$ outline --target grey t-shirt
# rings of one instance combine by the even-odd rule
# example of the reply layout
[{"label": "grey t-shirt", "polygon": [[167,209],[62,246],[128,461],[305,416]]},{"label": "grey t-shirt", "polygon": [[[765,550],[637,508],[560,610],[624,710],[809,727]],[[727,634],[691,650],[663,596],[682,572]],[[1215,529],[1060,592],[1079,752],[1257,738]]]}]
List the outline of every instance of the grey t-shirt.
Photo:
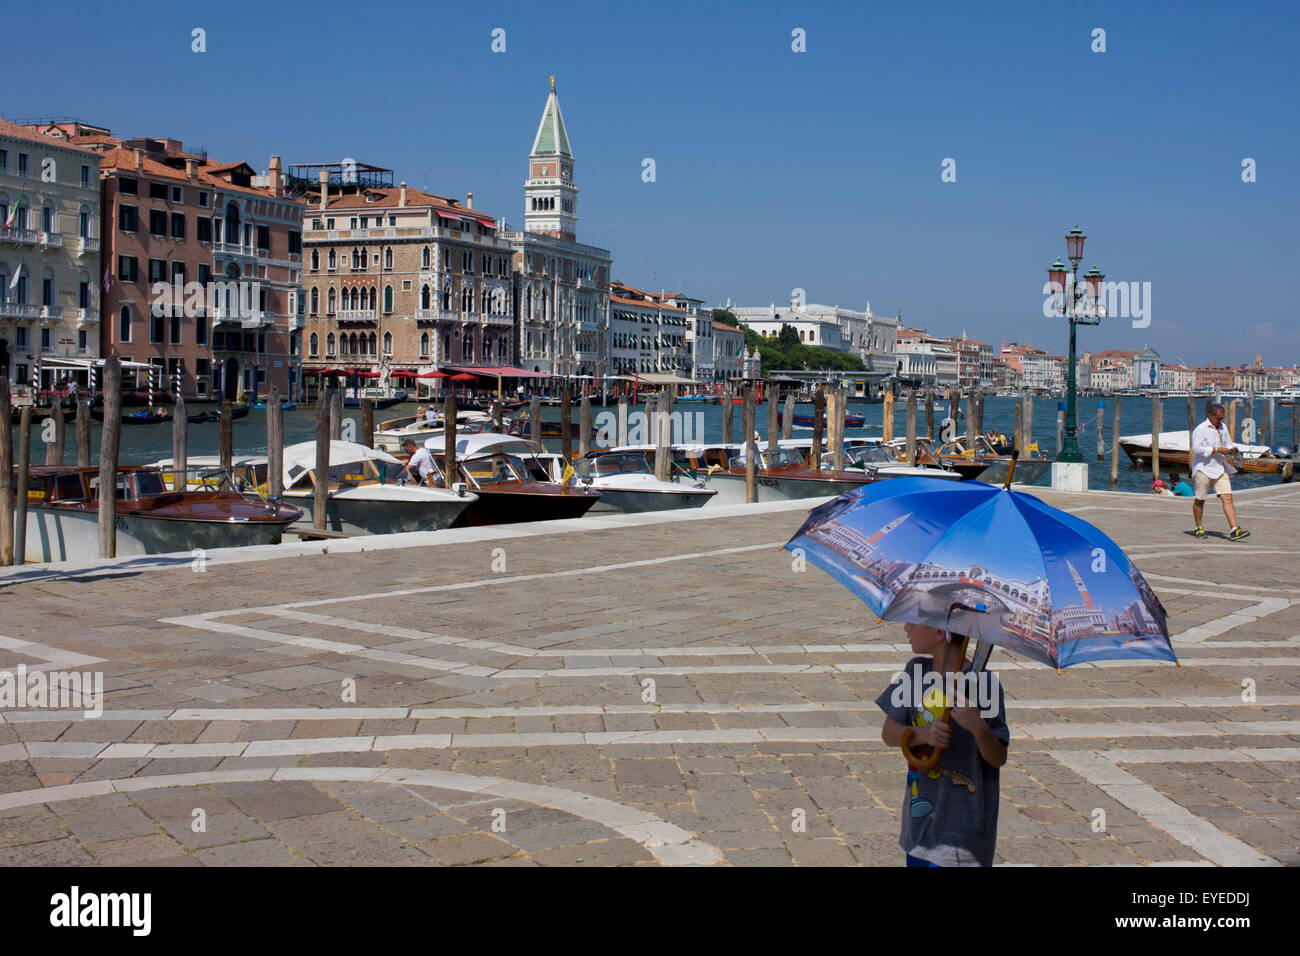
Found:
[{"label": "grey t-shirt", "polygon": [[[983,760],[973,735],[950,719],[951,738],[936,766],[927,772],[908,768],[902,816],[900,847],[907,853],[941,866],[992,866],[996,841],[999,797],[999,770]],[[932,657],[918,656],[909,661],[902,676],[898,676],[876,699],[876,703],[887,716],[910,728],[933,721],[942,711],[941,702],[932,713],[917,705],[910,687],[919,686],[933,667]],[[986,719],[996,738],[1008,744],[1010,731],[1005,720],[1004,699],[1001,686],[989,671],[988,699],[976,698],[973,706],[995,708],[995,715]]]}]

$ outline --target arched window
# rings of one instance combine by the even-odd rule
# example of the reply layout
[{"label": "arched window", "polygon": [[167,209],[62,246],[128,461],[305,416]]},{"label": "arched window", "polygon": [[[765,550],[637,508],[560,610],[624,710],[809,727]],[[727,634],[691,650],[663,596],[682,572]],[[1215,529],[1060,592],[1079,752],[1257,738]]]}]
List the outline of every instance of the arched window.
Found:
[{"label": "arched window", "polygon": [[335,334],[331,332],[327,334],[326,347],[326,355],[332,357],[335,353]]},{"label": "arched window", "polygon": [[444,285],[441,295],[441,309],[444,311],[450,311],[451,292],[450,283],[448,280]]},{"label": "arched window", "polygon": [[376,289],[372,287],[369,291],[368,300],[368,306],[366,306],[372,313],[376,308]]},{"label": "arched window", "polygon": [[319,340],[317,333],[313,332],[309,339],[310,354],[313,358],[318,354]]},{"label": "arched window", "polygon": [[334,249],[330,249],[328,253],[328,267],[331,271],[336,268],[336,253]]},{"label": "arched window", "polygon": [[240,230],[240,217],[238,209],[235,203],[231,202],[227,204],[225,215],[225,243],[233,245],[239,245],[241,241]]},{"label": "arched window", "polygon": [[444,361],[449,360],[451,356],[451,334],[449,333],[444,333],[443,344],[443,357]]},{"label": "arched window", "polygon": [[118,338],[120,343],[127,343],[131,342],[131,329],[132,319],[131,310],[129,305],[125,304],[121,306],[119,314],[119,334]]},{"label": "arched window", "polygon": [[336,311],[336,293],[333,287],[329,287],[327,294],[327,314],[333,315]]},{"label": "arched window", "polygon": [[314,315],[318,314],[319,308],[319,288],[313,287],[310,294],[310,313]]},{"label": "arched window", "polygon": [[422,268],[429,269],[431,262],[431,257],[430,250],[426,245],[422,252]]},{"label": "arched window", "polygon": [[[429,354],[429,349],[430,339],[429,334],[426,332],[421,334],[420,345],[420,358],[427,358]],[[388,350],[386,346],[386,351]]]},{"label": "arched window", "polygon": [[383,340],[383,351],[385,355],[393,355],[393,341],[391,332],[385,332]]},{"label": "arched window", "polygon": [[462,312],[467,313],[472,312],[473,299],[472,288],[467,284],[462,286],[462,291],[460,308]]},{"label": "arched window", "polygon": [[393,256],[391,247],[385,249],[384,254],[384,269],[393,269]]},{"label": "arched window", "polygon": [[350,299],[350,309],[357,310],[361,308],[360,303],[360,290],[356,288],[351,290]]},{"label": "arched window", "polygon": [[426,284],[422,285],[420,303],[420,308],[423,310],[430,310],[430,293],[429,286]]},{"label": "arched window", "polygon": [[319,270],[319,251],[313,248],[311,255],[310,264],[310,268],[313,273]]},{"label": "arched window", "polygon": [[368,354],[374,355],[377,354],[377,341],[375,333],[369,333],[368,342]]},{"label": "arched window", "polygon": [[384,310],[385,314],[390,314],[393,310],[393,291],[391,285],[386,285],[384,291]]}]

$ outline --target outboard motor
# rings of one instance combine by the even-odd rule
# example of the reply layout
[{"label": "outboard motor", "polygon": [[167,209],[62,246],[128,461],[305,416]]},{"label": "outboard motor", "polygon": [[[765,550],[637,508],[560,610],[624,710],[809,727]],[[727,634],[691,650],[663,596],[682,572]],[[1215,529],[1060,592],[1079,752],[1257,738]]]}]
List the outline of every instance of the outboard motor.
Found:
[{"label": "outboard motor", "polygon": [[1296,457],[1296,447],[1288,443],[1284,443],[1273,446],[1272,453],[1275,457],[1285,459],[1291,459]]}]

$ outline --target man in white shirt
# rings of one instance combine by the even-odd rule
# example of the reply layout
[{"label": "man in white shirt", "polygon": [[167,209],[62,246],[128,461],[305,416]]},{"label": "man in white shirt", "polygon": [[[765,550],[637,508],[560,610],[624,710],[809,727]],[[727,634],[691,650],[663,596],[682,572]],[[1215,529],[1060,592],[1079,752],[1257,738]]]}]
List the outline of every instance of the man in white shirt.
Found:
[{"label": "man in white shirt", "polygon": [[1233,505],[1229,476],[1237,471],[1224,456],[1238,454],[1229,432],[1223,426],[1224,406],[1213,402],[1207,406],[1207,420],[1196,427],[1190,437],[1193,483],[1195,492],[1193,510],[1196,523],[1194,535],[1203,539],[1208,533],[1202,523],[1205,500],[1211,487],[1222,502],[1225,514],[1230,526],[1229,538],[1235,540],[1247,537],[1251,533],[1238,525]]},{"label": "man in white shirt", "polygon": [[420,484],[425,485],[430,484],[429,477],[435,473],[435,467],[431,452],[426,448],[418,448],[414,440],[408,439],[403,442],[403,449],[410,456],[404,470]]}]

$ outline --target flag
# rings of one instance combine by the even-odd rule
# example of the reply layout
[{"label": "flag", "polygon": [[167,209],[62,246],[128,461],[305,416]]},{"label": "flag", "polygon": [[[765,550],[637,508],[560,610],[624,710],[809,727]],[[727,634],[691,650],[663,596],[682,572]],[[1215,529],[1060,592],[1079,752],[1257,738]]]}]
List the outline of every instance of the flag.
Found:
[{"label": "flag", "polygon": [[735,357],[739,359],[742,357],[744,350],[743,340],[739,347]]},{"label": "flag", "polygon": [[590,271],[590,278],[593,282],[596,277],[597,267],[593,264]]},{"label": "flag", "polygon": [[4,228],[9,228],[13,223],[17,216],[20,206],[26,197],[24,192],[10,209],[9,214],[4,224]]},{"label": "flag", "polygon": [[570,463],[566,462],[565,467],[560,482],[562,486],[567,487],[571,484],[576,475],[575,471]]},{"label": "flag", "polygon": [[20,279],[23,263],[20,262],[17,267],[10,281],[9,286],[10,291],[16,290]]},{"label": "flag", "polygon": [[105,293],[110,292],[111,282],[110,268],[106,267],[103,278],[103,288]]}]

